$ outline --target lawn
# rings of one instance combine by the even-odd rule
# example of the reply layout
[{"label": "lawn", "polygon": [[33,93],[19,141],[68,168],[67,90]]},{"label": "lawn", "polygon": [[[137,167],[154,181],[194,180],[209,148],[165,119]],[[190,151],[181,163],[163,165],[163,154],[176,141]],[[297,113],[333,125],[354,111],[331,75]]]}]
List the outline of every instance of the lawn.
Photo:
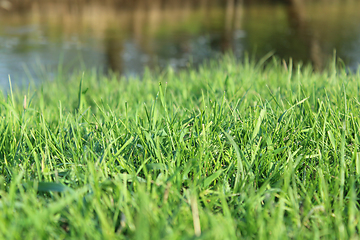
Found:
[{"label": "lawn", "polygon": [[324,72],[314,72],[310,66],[297,66],[272,59],[266,65],[247,60],[239,62],[228,54],[218,61],[212,60],[198,68],[174,72],[171,68],[155,73],[148,71],[139,79],[127,79],[90,70],[69,77],[59,72],[57,79],[33,86],[27,90],[15,88],[0,96],[0,239],[267,239],[358,239],[360,227],[359,196],[360,157],[359,146],[360,130],[359,73],[349,73],[334,63]]}]

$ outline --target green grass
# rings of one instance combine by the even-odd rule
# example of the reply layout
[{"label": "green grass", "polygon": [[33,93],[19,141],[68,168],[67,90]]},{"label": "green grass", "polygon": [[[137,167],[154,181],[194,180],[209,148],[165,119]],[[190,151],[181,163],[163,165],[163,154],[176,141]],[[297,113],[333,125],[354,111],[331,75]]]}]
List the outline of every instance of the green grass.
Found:
[{"label": "green grass", "polygon": [[360,136],[359,99],[360,75],[333,68],[321,73],[314,73],[310,67],[287,67],[274,59],[266,67],[246,61],[239,63],[229,56],[225,56],[219,61],[211,61],[198,69],[175,73],[170,69],[157,74],[147,73],[140,79],[120,80],[114,76],[106,77],[93,71],[72,75],[68,80],[60,74],[56,80],[27,91],[15,90],[0,99],[0,183],[0,239],[6,239],[246,239],[357,239],[360,228],[359,196],[360,168],[359,140]]}]

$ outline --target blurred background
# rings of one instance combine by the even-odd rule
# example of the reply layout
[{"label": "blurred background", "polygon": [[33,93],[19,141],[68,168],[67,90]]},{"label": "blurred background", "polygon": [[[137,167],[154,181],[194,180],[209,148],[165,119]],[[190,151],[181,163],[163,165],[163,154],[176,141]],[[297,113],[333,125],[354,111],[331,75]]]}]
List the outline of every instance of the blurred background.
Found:
[{"label": "blurred background", "polygon": [[259,59],[271,51],[277,56],[288,61],[290,57],[297,63],[312,63],[317,70],[323,69],[332,57],[334,50],[350,70],[357,71],[360,61],[360,0],[285,0],[279,1],[263,0],[104,0],[0,0],[0,88],[8,88],[8,74],[16,85],[26,84],[29,80],[37,82],[53,78],[59,70],[69,72],[80,69],[97,68],[104,72],[111,71],[127,76],[141,75],[146,65],[151,69],[161,69],[171,66],[175,69],[181,69],[190,66],[196,67],[206,59],[219,57],[222,53],[231,51],[238,58],[243,58],[246,53]]}]

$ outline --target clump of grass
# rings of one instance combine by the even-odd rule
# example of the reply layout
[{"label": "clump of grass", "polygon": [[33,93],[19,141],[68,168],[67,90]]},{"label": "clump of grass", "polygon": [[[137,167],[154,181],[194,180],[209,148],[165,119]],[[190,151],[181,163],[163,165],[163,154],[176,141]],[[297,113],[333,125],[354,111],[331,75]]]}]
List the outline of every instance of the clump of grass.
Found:
[{"label": "clump of grass", "polygon": [[138,239],[184,239],[197,237],[201,239],[233,239],[237,238],[276,239],[294,238],[303,239],[332,238],[337,239],[358,238],[359,230],[358,189],[360,169],[359,140],[359,75],[335,69],[315,74],[310,67],[284,66],[275,60],[266,67],[247,61],[238,64],[231,56],[224,56],[221,61],[211,61],[196,71],[191,69],[174,74],[171,69],[157,74],[146,73],[141,79],[121,80],[91,71],[46,83],[34,90],[16,91],[0,99],[0,132],[2,137],[0,147],[0,237],[6,239],[39,239],[43,238]]}]

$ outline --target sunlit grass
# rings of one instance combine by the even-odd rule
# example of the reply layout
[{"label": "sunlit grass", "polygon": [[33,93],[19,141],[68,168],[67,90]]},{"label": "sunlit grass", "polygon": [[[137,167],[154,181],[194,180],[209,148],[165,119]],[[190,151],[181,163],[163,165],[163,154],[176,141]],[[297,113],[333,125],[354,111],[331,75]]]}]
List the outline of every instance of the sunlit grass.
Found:
[{"label": "sunlit grass", "polygon": [[199,69],[174,73],[171,69],[157,74],[146,73],[141,79],[121,80],[100,75],[93,71],[75,74],[68,80],[59,75],[59,79],[25,91],[17,90],[0,99],[0,172],[0,238],[5,239],[112,239],[116,238],[155,239],[236,239],[240,238],[271,239],[316,239],[320,238],[337,239],[358,238],[359,227],[358,192],[360,168],[359,152],[359,74],[350,74],[342,70],[331,70],[315,74],[310,67],[290,67],[273,60],[267,67],[247,61],[239,65],[231,56],[224,56],[221,61],[212,61]]}]

